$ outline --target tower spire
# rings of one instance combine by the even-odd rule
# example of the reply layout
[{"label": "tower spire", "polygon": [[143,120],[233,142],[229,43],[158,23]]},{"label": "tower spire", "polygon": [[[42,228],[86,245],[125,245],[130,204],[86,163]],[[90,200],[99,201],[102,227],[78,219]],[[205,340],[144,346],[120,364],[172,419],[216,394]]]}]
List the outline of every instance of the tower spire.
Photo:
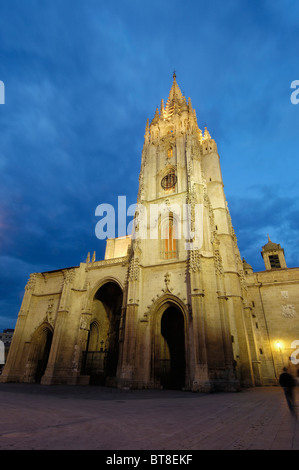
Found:
[{"label": "tower spire", "polygon": [[173,82],[169,94],[165,109],[165,114],[167,117],[171,117],[176,109],[177,109],[183,104],[184,98],[176,80],[176,73],[174,70],[173,75]]}]

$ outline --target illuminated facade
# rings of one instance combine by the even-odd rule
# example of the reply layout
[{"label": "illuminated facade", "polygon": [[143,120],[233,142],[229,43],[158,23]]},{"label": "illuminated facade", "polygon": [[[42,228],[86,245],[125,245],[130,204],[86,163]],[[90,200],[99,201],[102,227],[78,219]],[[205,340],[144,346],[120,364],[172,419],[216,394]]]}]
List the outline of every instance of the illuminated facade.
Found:
[{"label": "illuminated facade", "polygon": [[286,268],[283,249],[269,241],[263,248],[266,271],[257,273],[241,258],[225,197],[217,146],[206,128],[204,132],[199,129],[192,103],[182,95],[174,73],[173,82],[166,105],[162,102],[151,123],[147,123],[142,153],[134,236],[107,240],[105,259],[97,262],[95,256],[76,267],[31,275],[26,287],[8,359],[0,381],[81,384],[94,383],[125,388],[171,388],[201,391],[236,390],[240,388],[276,383],[278,370],[290,359],[292,341],[298,339],[298,301],[299,268]]}]

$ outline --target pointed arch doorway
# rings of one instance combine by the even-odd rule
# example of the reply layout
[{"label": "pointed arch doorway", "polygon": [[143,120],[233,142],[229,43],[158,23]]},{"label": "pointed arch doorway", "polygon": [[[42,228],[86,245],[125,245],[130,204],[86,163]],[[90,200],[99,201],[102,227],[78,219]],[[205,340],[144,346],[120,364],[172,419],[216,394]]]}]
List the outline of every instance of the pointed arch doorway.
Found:
[{"label": "pointed arch doorway", "polygon": [[116,282],[108,281],[99,288],[94,295],[92,307],[93,313],[86,345],[86,349],[82,354],[82,375],[90,375],[90,385],[111,385],[116,378],[119,352],[119,332],[123,294],[122,290]]},{"label": "pointed arch doorway", "polygon": [[39,341],[36,347],[36,367],[34,379],[36,383],[40,383],[43,376],[46,370],[50,353],[52,342],[53,336],[53,332],[49,328],[45,328],[40,335]]},{"label": "pointed arch doorway", "polygon": [[168,304],[161,315],[159,323],[159,328],[156,347],[155,374],[155,379],[159,381],[161,386],[166,389],[182,389],[185,387],[186,367],[185,336],[185,326],[184,315],[181,309],[177,306],[172,304]]}]

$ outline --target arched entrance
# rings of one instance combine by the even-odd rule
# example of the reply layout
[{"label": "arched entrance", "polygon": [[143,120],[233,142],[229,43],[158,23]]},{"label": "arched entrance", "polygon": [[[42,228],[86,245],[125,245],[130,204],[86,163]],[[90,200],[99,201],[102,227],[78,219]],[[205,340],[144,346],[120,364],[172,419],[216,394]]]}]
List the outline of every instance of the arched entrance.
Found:
[{"label": "arched entrance", "polygon": [[163,388],[172,389],[182,389],[185,385],[186,366],[185,355],[185,335],[184,316],[180,308],[174,305],[169,305],[163,312],[160,323],[160,346],[158,354],[159,358],[159,363],[158,367],[160,379],[160,384]]},{"label": "arched entrance", "polygon": [[46,369],[48,361],[53,338],[53,334],[51,330],[46,327],[41,333],[39,341],[37,345],[36,356],[37,364],[34,379],[36,383],[40,383]]},{"label": "arched entrance", "polygon": [[120,323],[123,294],[119,285],[110,280],[99,288],[94,297],[92,306],[93,316],[91,322],[87,340],[86,349],[83,353],[82,362],[82,375],[90,375],[90,384],[99,385],[112,384],[117,372],[119,345],[119,327]]}]

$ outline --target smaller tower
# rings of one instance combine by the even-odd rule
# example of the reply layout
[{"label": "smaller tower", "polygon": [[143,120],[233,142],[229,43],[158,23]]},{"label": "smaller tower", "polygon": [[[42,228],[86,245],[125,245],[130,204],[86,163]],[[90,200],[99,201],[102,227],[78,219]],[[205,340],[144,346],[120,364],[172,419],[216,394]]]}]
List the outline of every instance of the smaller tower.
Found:
[{"label": "smaller tower", "polygon": [[269,235],[268,236],[268,243],[263,246],[261,254],[263,258],[265,264],[266,270],[278,269],[287,267],[284,254],[284,250],[280,245],[275,243],[271,241]]}]

